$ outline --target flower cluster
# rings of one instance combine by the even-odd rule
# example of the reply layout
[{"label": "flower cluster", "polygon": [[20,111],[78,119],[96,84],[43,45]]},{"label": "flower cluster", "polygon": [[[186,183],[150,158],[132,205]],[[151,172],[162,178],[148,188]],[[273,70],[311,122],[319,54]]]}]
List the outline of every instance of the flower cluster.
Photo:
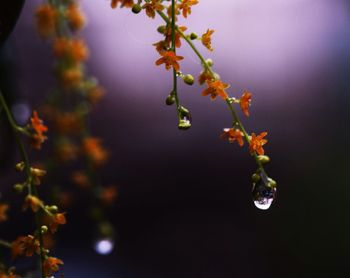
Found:
[{"label": "flower cluster", "polygon": [[[161,57],[154,62],[158,66],[164,64],[166,70],[173,70],[173,89],[166,99],[166,104],[171,105],[176,104],[177,113],[179,121],[178,127],[181,129],[188,129],[191,125],[191,115],[187,108],[181,105],[179,95],[177,89],[177,80],[180,76],[186,84],[190,85],[194,84],[194,77],[190,74],[183,74],[181,71],[181,63],[184,57],[176,54],[177,50],[182,44],[181,40],[185,40],[198,57],[202,65],[202,70],[199,75],[198,80],[198,84],[207,86],[202,92],[202,96],[209,96],[211,100],[215,100],[219,97],[226,102],[232,116],[232,127],[224,129],[220,137],[227,140],[231,143],[236,142],[242,147],[245,141],[248,143],[250,153],[254,158],[258,166],[256,173],[264,182],[268,188],[275,190],[276,183],[267,177],[263,164],[267,162],[263,146],[268,142],[265,138],[268,132],[263,132],[258,135],[254,133],[248,134],[245,129],[236,111],[235,105],[237,105],[246,117],[250,117],[250,108],[252,97],[252,93],[246,90],[243,93],[240,98],[230,97],[228,90],[230,88],[230,84],[223,82],[218,74],[213,71],[213,60],[204,58],[193,41],[199,40],[206,49],[212,52],[213,50],[212,37],[215,30],[208,28],[200,37],[195,33],[186,33],[188,29],[186,26],[178,26],[177,23],[181,16],[185,19],[192,13],[192,9],[200,2],[196,0],[171,0],[167,6],[165,1],[159,0],[140,0],[132,5],[132,1],[112,1],[112,7],[117,8],[116,2],[122,2],[121,6],[130,7],[134,13],[139,13],[143,9],[150,18],[155,18],[157,13],[164,20],[165,24],[158,27],[158,32],[163,35],[163,39],[153,44]],[[255,187],[257,179],[252,181]]]}]

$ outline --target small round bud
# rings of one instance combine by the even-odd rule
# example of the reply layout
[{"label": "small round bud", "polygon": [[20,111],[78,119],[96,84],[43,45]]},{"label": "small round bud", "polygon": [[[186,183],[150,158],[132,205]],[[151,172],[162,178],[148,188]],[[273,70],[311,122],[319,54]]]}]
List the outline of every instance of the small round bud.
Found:
[{"label": "small round bud", "polygon": [[22,162],[20,162],[15,165],[15,170],[19,172],[23,171],[25,166],[25,164],[22,160]]},{"label": "small round bud", "polygon": [[273,188],[276,188],[277,186],[277,182],[274,180],[270,178],[268,178],[269,186]]},{"label": "small round bud", "polygon": [[58,211],[58,207],[54,205],[52,206],[46,206],[47,210],[48,210],[52,213],[57,213]]},{"label": "small round bud", "polygon": [[194,78],[191,74],[187,74],[183,76],[183,80],[186,84],[191,85],[195,84],[194,83]]},{"label": "small round bud", "polygon": [[209,58],[206,60],[206,62],[211,68],[213,65],[213,60]]},{"label": "small round bud", "polygon": [[14,185],[13,188],[14,191],[19,194],[23,192],[24,186],[23,184],[18,183]]},{"label": "small round bud", "polygon": [[162,25],[158,27],[157,30],[159,33],[164,34],[165,33],[167,28],[166,27],[165,25]]},{"label": "small round bud", "polygon": [[268,156],[264,155],[259,155],[258,158],[259,161],[264,164],[269,162],[270,160],[270,158]]},{"label": "small round bud", "polygon": [[252,175],[252,179],[253,183],[257,183],[261,178],[259,174],[255,173]]},{"label": "small round bud", "polygon": [[190,35],[190,39],[193,40],[197,39],[198,37],[199,36],[195,33],[193,31]]},{"label": "small round bud", "polygon": [[41,233],[42,234],[46,234],[48,230],[48,227],[44,225],[45,226],[41,226],[41,231],[40,229]]},{"label": "small round bud", "polygon": [[174,104],[175,102],[175,98],[174,94],[170,93],[167,97],[165,103],[166,101],[166,105],[170,105],[169,106]]},{"label": "small round bud", "polygon": [[142,9],[141,5],[139,4],[134,4],[132,8],[132,12],[136,14],[140,13]]}]

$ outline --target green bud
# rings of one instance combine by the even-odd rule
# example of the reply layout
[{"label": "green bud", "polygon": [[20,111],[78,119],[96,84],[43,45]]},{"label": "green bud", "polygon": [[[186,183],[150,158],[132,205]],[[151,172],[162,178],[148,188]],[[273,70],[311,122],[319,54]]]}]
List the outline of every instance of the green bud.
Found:
[{"label": "green bud", "polygon": [[166,27],[165,25],[162,25],[158,27],[157,30],[159,33],[164,34],[165,33],[167,28]]},{"label": "green bud", "polygon": [[48,230],[48,227],[44,225],[45,226],[41,226],[41,234],[46,234]]},{"label": "green bud", "polygon": [[190,39],[193,40],[197,39],[198,37],[199,36],[195,33],[193,31],[190,35]]},{"label": "green bud", "polygon": [[58,207],[54,205],[52,206],[46,206],[48,210],[52,213],[57,213],[58,211]]},{"label": "green bud", "polygon": [[213,60],[209,58],[206,60],[206,62],[211,68],[213,65]]},{"label": "green bud", "polygon": [[195,84],[194,83],[194,78],[191,74],[187,74],[183,76],[183,80],[186,84],[191,85]]},{"label": "green bud", "polygon": [[166,101],[166,105],[170,105],[169,106],[174,104],[175,102],[175,98],[174,94],[170,93],[167,97],[165,103]]},{"label": "green bud", "polygon": [[261,178],[259,174],[255,173],[252,175],[252,181],[255,183],[257,183]]},{"label": "green bud", "polygon": [[264,155],[259,155],[258,158],[259,161],[264,164],[269,162],[270,160],[270,158],[268,156]]},{"label": "green bud", "polygon": [[22,162],[20,162],[15,165],[15,170],[19,172],[23,171],[25,166],[25,164],[22,160]]},{"label": "green bud", "polygon": [[13,188],[14,191],[19,194],[23,192],[24,186],[23,184],[18,183],[14,185]]},{"label": "green bud", "polygon": [[140,13],[142,9],[141,5],[139,4],[134,4],[132,8],[132,12],[136,14]]}]

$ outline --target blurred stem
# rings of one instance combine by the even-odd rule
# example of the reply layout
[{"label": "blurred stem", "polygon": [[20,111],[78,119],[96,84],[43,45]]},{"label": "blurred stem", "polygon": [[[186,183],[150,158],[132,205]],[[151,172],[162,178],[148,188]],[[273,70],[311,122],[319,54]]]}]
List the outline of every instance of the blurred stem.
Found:
[{"label": "blurred stem", "polygon": [[12,244],[10,242],[0,239],[0,246],[7,248],[11,248],[12,246]]},{"label": "blurred stem", "polygon": [[[176,25],[175,27],[173,27],[188,44],[197,56],[201,62],[205,70],[210,74],[213,79],[217,79],[214,72],[211,67],[204,58],[197,48],[193,43],[190,38],[183,33]],[[230,101],[230,99],[226,99],[226,102],[229,109],[231,113],[233,121],[233,125],[237,125],[239,127],[242,132],[247,143],[250,144],[250,139],[249,135],[245,129],[237,114],[237,113],[233,105]],[[264,173],[267,177],[267,174],[261,162],[259,161],[258,156],[256,152],[252,153],[252,155],[254,158],[261,172]],[[161,11],[156,11],[167,24],[173,24],[174,22],[169,20],[168,16]],[[174,16],[174,14],[171,15]]]}]

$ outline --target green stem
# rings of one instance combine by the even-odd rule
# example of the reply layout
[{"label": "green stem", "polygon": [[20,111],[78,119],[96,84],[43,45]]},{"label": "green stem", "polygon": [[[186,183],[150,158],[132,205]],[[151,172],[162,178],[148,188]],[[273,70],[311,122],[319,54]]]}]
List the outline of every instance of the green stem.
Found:
[{"label": "green stem", "polygon": [[0,239],[0,246],[7,248],[11,248],[12,246],[12,244],[10,242]]},{"label": "green stem", "polygon": [[[182,38],[186,41],[197,56],[201,62],[205,70],[208,71],[213,79],[216,79],[215,73],[194,44],[193,43],[188,36],[186,36],[176,25],[175,28],[178,33],[179,33]],[[231,113],[233,119],[233,123],[239,126],[239,127],[242,132],[247,143],[249,144],[250,142],[249,134],[248,134],[239,118],[235,109],[229,99],[227,99],[226,102]],[[261,172],[262,172],[267,176],[266,172],[261,162],[259,161],[258,156],[256,152],[255,151],[252,155],[254,158]],[[168,24],[172,23],[166,15],[161,11],[157,11],[157,12],[167,24]]]}]

